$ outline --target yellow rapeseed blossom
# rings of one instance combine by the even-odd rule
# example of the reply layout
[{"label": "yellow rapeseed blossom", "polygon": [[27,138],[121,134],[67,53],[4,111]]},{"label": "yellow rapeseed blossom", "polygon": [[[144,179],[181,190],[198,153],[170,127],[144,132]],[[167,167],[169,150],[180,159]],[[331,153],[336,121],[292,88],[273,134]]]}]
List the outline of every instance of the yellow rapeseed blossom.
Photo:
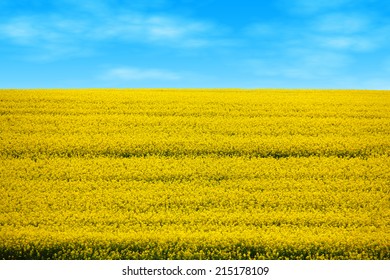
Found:
[{"label": "yellow rapeseed blossom", "polygon": [[161,89],[147,90],[86,89],[82,90],[0,90],[0,259],[390,259],[390,91],[242,90],[167,90]]}]

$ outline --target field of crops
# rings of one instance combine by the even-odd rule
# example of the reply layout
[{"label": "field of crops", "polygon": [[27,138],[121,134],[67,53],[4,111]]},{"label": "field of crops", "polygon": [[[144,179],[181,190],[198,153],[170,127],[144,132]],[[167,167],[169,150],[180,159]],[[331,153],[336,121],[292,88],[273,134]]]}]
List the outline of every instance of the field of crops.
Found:
[{"label": "field of crops", "polygon": [[85,90],[0,90],[0,259],[390,259],[390,91],[236,90]]}]

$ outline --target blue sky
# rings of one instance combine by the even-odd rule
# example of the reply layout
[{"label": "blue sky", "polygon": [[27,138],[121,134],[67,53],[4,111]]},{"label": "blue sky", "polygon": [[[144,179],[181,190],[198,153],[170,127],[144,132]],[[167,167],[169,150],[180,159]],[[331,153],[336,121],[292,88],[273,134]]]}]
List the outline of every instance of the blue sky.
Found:
[{"label": "blue sky", "polygon": [[237,1],[217,0],[83,0],[0,0],[0,88],[157,88],[321,88],[390,89],[390,0],[243,0]]}]

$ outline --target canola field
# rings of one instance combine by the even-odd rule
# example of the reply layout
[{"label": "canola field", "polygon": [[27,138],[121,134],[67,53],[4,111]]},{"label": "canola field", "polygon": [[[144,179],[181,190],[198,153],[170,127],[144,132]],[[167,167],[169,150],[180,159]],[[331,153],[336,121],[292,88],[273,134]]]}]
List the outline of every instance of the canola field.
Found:
[{"label": "canola field", "polygon": [[253,90],[105,89],[77,90],[0,90],[0,259],[390,259],[390,91]]}]

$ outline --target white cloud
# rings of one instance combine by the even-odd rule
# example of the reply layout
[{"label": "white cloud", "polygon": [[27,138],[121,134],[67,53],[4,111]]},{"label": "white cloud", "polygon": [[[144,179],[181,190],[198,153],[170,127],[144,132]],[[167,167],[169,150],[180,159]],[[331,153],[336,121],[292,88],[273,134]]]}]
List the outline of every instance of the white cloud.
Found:
[{"label": "white cloud", "polygon": [[365,14],[351,12],[351,13],[338,14],[333,13],[327,14],[316,18],[313,22],[313,26],[310,31],[311,37],[319,46],[324,48],[343,51],[350,51],[367,52],[387,48],[389,47],[390,31],[390,22],[378,19],[373,15],[369,13]]},{"label": "white cloud", "polygon": [[0,34],[18,43],[31,43],[32,40],[36,41],[41,40],[54,41],[64,39],[110,39],[148,41],[163,41],[194,40],[206,37],[206,33],[212,29],[210,25],[202,22],[193,21],[165,16],[145,16],[138,14],[122,15],[110,16],[103,18],[95,18],[94,20],[74,19],[59,16],[43,17],[38,16],[14,18],[5,23],[0,24]]},{"label": "white cloud", "polygon": [[129,81],[134,80],[177,80],[181,77],[176,73],[170,71],[158,69],[143,69],[128,67],[123,67],[121,68],[117,68],[108,70],[103,77],[105,79],[116,79]]},{"label": "white cloud", "polygon": [[377,48],[378,45],[375,42],[374,38],[369,38],[362,36],[332,36],[334,37],[327,36],[323,36],[317,38],[318,43],[322,46],[328,48],[342,50],[365,51],[370,51]]},{"label": "white cloud", "polygon": [[330,13],[317,18],[313,21],[313,25],[311,29],[311,37],[320,47],[337,50],[358,51],[370,51],[380,47],[380,39],[381,35],[379,35],[376,29],[372,18],[363,15],[347,13],[342,14],[338,13]]},{"label": "white cloud", "polygon": [[24,17],[14,18],[3,24],[0,23],[0,41],[4,41],[13,44],[20,45],[25,47],[25,51],[22,58],[35,61],[46,61],[59,58],[78,57],[88,56],[94,52],[82,38],[86,34],[87,28],[85,21],[75,19],[75,20],[66,19],[54,16],[49,16],[44,19],[38,16]]},{"label": "white cloud", "polygon": [[342,68],[346,66],[351,62],[350,58],[346,55],[333,52],[325,51],[318,51],[318,52],[311,50],[303,50],[298,51],[299,56],[302,60],[302,64],[315,68],[331,69]]},{"label": "white cloud", "polygon": [[[173,47],[186,47],[195,46],[194,44],[186,44],[195,40],[198,41],[205,41],[206,34],[212,29],[208,24],[196,21],[188,21],[183,19],[165,16],[146,16],[138,14],[134,14],[130,15],[123,15],[111,18],[107,18],[99,25],[89,32],[89,36],[94,39],[116,39],[126,41],[130,40],[142,42],[156,43],[166,45],[170,45]],[[201,46],[199,43],[196,46]]]},{"label": "white cloud", "polygon": [[16,42],[22,44],[26,44],[31,43],[31,42],[39,33],[39,32],[31,23],[30,19],[26,18],[16,18],[11,21],[5,24],[0,25],[0,33],[3,37],[7,37]]},{"label": "white cloud", "polygon": [[255,23],[245,28],[244,32],[248,35],[253,36],[273,36],[277,34],[280,27],[279,27],[274,24],[264,23]]},{"label": "white cloud", "polygon": [[310,20],[303,20],[298,24],[290,26],[283,26],[279,23],[264,23],[260,22],[249,25],[243,32],[251,37],[256,37],[260,40],[266,40],[268,46],[283,53],[287,50],[293,48],[306,48],[319,51],[348,52],[370,52],[388,47],[390,38],[390,23],[376,21],[374,17],[351,12],[342,14],[338,13],[326,13],[319,16],[311,16]]},{"label": "white cloud", "polygon": [[172,48],[198,48],[212,45],[212,42],[218,42],[217,29],[207,22],[167,15],[156,15],[124,10],[117,11],[108,9],[103,14],[102,9],[106,6],[89,1],[80,6],[81,12],[73,14],[65,12],[49,15],[27,15],[18,17],[10,15],[6,18],[0,19],[0,41],[29,47],[33,57],[48,57],[59,58],[58,53],[72,55],[90,53],[99,48],[101,42],[107,41],[116,42],[124,44],[133,43],[162,46]]},{"label": "white cloud", "polygon": [[292,49],[287,51],[278,59],[274,57],[267,57],[256,59],[251,59],[246,61],[246,66],[249,71],[259,77],[274,77],[306,80],[323,78],[332,76],[346,68],[351,62],[351,60],[348,56],[325,51],[315,51],[308,49]]},{"label": "white cloud", "polygon": [[78,20],[63,19],[54,16],[48,17],[44,20],[42,17],[34,16],[26,17],[20,17],[14,18],[7,22],[0,25],[0,34],[3,38],[7,38],[14,41],[16,43],[27,45],[31,45],[39,43],[44,44],[50,42],[54,43],[55,42],[62,43],[66,40],[72,40],[71,36],[77,35],[80,36],[85,32],[85,22]]},{"label": "white cloud", "polygon": [[315,27],[317,31],[324,32],[345,34],[358,33],[366,31],[370,29],[370,19],[367,17],[362,15],[352,14],[331,13],[318,18],[317,22],[314,23],[314,27]]}]

